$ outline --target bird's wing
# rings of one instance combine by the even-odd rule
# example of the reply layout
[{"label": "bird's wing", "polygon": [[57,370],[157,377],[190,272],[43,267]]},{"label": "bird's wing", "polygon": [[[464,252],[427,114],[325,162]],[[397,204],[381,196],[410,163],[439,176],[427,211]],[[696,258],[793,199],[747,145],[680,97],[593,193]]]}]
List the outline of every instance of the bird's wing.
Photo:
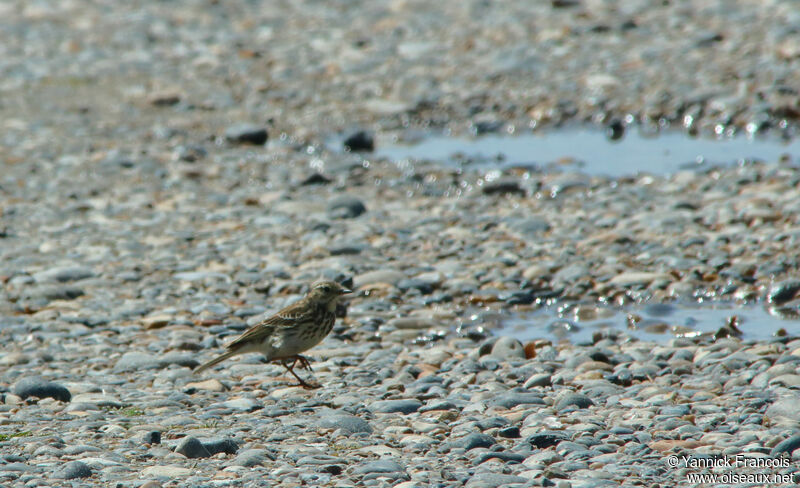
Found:
[{"label": "bird's wing", "polygon": [[260,343],[273,335],[277,330],[293,328],[299,324],[312,321],[315,313],[314,309],[308,306],[305,299],[288,306],[271,316],[254,325],[247,330],[238,338],[232,342],[226,347],[229,349],[237,349],[246,344]]}]

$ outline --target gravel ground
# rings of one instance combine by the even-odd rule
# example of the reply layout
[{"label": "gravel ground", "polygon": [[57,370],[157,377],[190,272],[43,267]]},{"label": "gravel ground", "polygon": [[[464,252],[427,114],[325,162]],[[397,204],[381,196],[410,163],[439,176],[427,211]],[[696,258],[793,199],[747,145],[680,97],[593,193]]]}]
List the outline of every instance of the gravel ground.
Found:
[{"label": "gravel ground", "polygon": [[[584,317],[600,313],[600,305],[697,299],[766,304],[781,314],[797,314],[800,174],[792,159],[660,176],[643,175],[616,179],[520,168],[481,173],[370,158],[369,153],[333,151],[324,143],[333,136],[443,128],[478,133],[587,121],[613,125],[616,118],[720,132],[774,129],[791,136],[800,108],[790,77],[800,69],[799,14],[793,2],[624,2],[559,1],[502,5],[483,2],[247,2],[74,2],[6,2],[0,5],[0,114],[3,120],[0,185],[0,373],[0,484],[7,486],[470,486],[670,486],[694,484],[687,476],[700,473],[784,476],[777,484],[790,484],[800,455],[800,416],[796,407],[800,376],[800,342],[788,333],[763,342],[738,337],[735,322],[712,335],[667,338],[660,344],[638,341],[623,330],[598,331],[588,343],[527,342],[493,334],[502,317],[534,310],[545,302],[580,304]],[[356,289],[331,336],[311,353],[319,390],[303,391],[255,355],[241,356],[199,377],[190,372],[242,329],[299,297],[309,282],[324,275]],[[760,467],[700,469],[695,464],[740,456],[761,459]],[[349,140],[353,149],[369,146],[369,134]]]}]

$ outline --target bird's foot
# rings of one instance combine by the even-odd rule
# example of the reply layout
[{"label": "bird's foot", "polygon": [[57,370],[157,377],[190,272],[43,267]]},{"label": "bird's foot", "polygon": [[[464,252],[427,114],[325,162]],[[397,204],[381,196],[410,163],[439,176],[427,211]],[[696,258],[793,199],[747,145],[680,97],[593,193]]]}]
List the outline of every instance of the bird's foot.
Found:
[{"label": "bird's foot", "polygon": [[312,369],[309,361],[307,357],[300,355],[295,356],[295,360],[300,362],[300,366],[308,371],[312,371]]}]

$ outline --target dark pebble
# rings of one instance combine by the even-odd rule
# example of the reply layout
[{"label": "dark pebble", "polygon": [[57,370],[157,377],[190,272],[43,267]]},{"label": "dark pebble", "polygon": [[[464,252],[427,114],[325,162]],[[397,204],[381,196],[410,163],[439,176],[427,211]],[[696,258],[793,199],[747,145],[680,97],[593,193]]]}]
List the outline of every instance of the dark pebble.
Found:
[{"label": "dark pebble", "polygon": [[320,173],[314,173],[310,175],[301,182],[301,186],[312,185],[320,185],[329,184],[332,180],[324,175]]},{"label": "dark pebble", "polygon": [[767,295],[767,299],[770,303],[781,304],[791,300],[795,297],[800,289],[800,280],[796,279],[789,279],[774,284],[771,286]]},{"label": "dark pebble", "polygon": [[554,446],[568,439],[567,435],[562,432],[556,431],[545,431],[529,436],[526,440],[531,446],[542,449]]},{"label": "dark pebble", "polygon": [[225,132],[225,137],[229,142],[241,144],[245,144],[262,145],[268,141],[268,133],[266,128],[249,124],[238,124],[228,128]]},{"label": "dark pebble", "polygon": [[498,436],[505,438],[518,438],[521,436],[519,427],[514,426],[509,427],[498,430]]},{"label": "dark pebble", "polygon": [[44,398],[52,398],[64,402],[69,402],[71,398],[71,394],[67,388],[59,384],[47,381],[37,377],[28,377],[20,380],[13,386],[12,393],[24,399],[29,397]]},{"label": "dark pebble", "polygon": [[525,191],[520,186],[516,180],[506,179],[501,179],[499,180],[485,183],[482,188],[482,192],[487,195],[508,194],[524,195]]},{"label": "dark pebble", "polygon": [[235,441],[231,439],[220,439],[202,443],[203,446],[212,456],[219,453],[234,454],[238,451],[239,447]]},{"label": "dark pebble", "polygon": [[161,432],[157,431],[151,431],[143,435],[142,440],[145,444],[152,444],[150,445],[160,444],[161,440]]},{"label": "dark pebble", "polygon": [[347,195],[342,195],[331,200],[327,206],[327,212],[330,217],[338,219],[350,218],[354,218],[359,216],[366,212],[366,208],[363,202],[359,199],[355,197]]},{"label": "dark pebble", "polygon": [[374,150],[375,146],[374,138],[372,134],[366,131],[359,131],[350,135],[344,140],[343,145],[346,150],[352,152],[359,152],[363,151],[370,152]]},{"label": "dark pebble", "polygon": [[615,141],[619,140],[623,138],[625,133],[625,127],[621,120],[617,119],[613,119],[609,124],[606,129],[606,137],[610,140]]},{"label": "dark pebble", "polygon": [[500,451],[502,452],[488,452],[481,455],[476,458],[473,465],[478,465],[492,459],[498,459],[504,462],[517,463],[522,463],[526,458],[526,456],[521,454],[510,452]]},{"label": "dark pebble", "polygon": [[203,458],[210,457],[211,453],[206,448],[197,438],[189,436],[191,437],[185,437],[178,445],[175,450],[175,452],[179,453],[191,459],[196,458]]}]

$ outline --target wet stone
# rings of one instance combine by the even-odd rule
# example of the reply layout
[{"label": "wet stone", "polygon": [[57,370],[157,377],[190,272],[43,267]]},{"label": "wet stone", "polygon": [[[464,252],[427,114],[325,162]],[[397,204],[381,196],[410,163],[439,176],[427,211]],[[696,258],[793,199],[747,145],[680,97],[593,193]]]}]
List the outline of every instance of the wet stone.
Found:
[{"label": "wet stone", "polygon": [[800,289],[800,280],[796,279],[789,279],[773,284],[770,288],[767,294],[767,301],[780,305],[793,299],[794,299]]},{"label": "wet stone", "polygon": [[375,143],[373,135],[366,131],[358,131],[345,138],[343,145],[346,150],[354,152],[363,152],[361,151],[369,152],[373,151],[375,147]]}]

